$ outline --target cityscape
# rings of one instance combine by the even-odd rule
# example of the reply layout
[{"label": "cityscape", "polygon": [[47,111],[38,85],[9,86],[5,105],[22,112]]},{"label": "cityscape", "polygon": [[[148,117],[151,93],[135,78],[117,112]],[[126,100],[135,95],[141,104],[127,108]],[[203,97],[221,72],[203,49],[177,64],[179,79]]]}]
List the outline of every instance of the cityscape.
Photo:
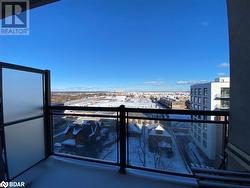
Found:
[{"label": "cityscape", "polygon": [[[223,164],[224,138],[224,125],[220,124],[213,125],[208,123],[196,123],[162,120],[149,120],[155,117],[164,119],[207,120],[222,120],[224,117],[165,114],[132,113],[129,115],[138,117],[138,119],[127,119],[128,143],[127,150],[129,158],[129,164],[146,167],[187,173],[191,172],[191,167],[198,167],[219,169]],[[85,92],[52,92],[52,103],[55,105],[89,107],[118,107],[123,104],[128,108],[163,109],[184,110],[212,110],[216,111],[229,110],[229,92],[230,82],[229,77],[219,77],[210,82],[194,84],[190,86],[190,91],[162,92],[151,91],[147,92]],[[80,111],[69,110],[65,110],[65,116],[53,116],[54,129],[54,148],[55,152],[92,158],[96,158],[101,160],[116,161],[118,158],[117,154],[118,142],[118,132],[117,120],[113,118],[79,116]],[[104,112],[90,112],[88,114],[103,115]],[[116,115],[116,112],[105,112],[106,115]]]}]

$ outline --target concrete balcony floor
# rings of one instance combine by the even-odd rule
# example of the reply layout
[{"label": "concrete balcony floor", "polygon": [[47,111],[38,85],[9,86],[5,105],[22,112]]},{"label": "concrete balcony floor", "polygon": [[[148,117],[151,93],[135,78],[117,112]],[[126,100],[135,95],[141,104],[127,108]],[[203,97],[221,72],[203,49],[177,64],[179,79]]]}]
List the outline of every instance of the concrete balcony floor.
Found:
[{"label": "concrete balcony floor", "polygon": [[15,179],[14,181],[25,181],[27,187],[38,188],[58,188],[56,187],[65,188],[73,187],[96,188],[102,188],[106,187],[111,188],[169,188],[181,188],[198,187],[196,181],[190,178],[178,177],[147,172],[129,169],[125,175],[118,172],[119,167],[102,164],[60,157],[52,156],[46,160],[41,162]]}]

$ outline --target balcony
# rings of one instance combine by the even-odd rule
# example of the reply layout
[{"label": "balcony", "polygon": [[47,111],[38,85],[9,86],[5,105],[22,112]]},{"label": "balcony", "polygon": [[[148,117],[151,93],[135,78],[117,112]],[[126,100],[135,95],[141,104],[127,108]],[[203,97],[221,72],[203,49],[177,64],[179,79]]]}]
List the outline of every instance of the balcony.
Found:
[{"label": "balcony", "polygon": [[229,110],[230,106],[225,104],[224,105],[220,104],[216,104],[218,105],[215,105],[215,109],[218,110]]},{"label": "balcony", "polygon": [[[29,187],[79,187],[83,186],[90,187],[102,187],[106,184],[110,187],[124,186],[139,187],[244,187],[250,186],[249,173],[226,171],[227,156],[226,151],[228,136],[228,123],[229,113],[225,111],[168,110],[164,109],[147,109],[127,108],[123,105],[118,107],[92,107],[70,106],[51,106],[50,101],[50,72],[11,64],[1,63],[1,95],[2,100],[1,111],[1,148],[2,164],[1,168],[4,175],[2,179],[9,181],[24,181]],[[224,117],[222,118],[207,118],[209,117]],[[199,119],[193,118],[200,115]],[[214,134],[205,134],[210,132]]]},{"label": "balcony", "polygon": [[230,99],[230,95],[228,94],[218,94],[216,95],[215,96],[215,100],[229,100]]}]

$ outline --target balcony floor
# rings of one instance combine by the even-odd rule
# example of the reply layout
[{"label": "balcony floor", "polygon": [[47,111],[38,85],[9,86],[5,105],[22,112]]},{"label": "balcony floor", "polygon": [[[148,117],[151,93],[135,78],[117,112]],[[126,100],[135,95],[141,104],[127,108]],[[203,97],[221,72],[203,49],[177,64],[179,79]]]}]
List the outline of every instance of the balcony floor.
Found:
[{"label": "balcony floor", "polygon": [[126,175],[118,173],[118,167],[114,166],[107,165],[77,160],[60,157],[52,156],[46,160],[41,162],[37,165],[15,179],[15,181],[25,181],[27,187],[37,188],[52,187],[68,188],[69,187],[82,187],[101,188],[105,187],[114,188],[120,187],[118,188],[134,188],[132,187],[139,188],[181,188],[198,187],[196,182],[194,179],[164,175],[134,170],[128,170]]}]

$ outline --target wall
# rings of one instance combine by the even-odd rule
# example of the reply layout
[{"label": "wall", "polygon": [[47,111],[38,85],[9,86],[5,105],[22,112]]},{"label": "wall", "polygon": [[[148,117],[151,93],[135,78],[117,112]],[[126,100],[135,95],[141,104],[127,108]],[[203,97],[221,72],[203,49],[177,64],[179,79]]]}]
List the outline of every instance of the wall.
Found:
[{"label": "wall", "polygon": [[250,125],[250,0],[228,0],[227,3],[228,7],[229,23],[230,59],[230,72],[231,76],[230,89],[230,113],[229,136],[229,148],[227,151],[229,155],[228,168],[234,170],[250,170]]}]

